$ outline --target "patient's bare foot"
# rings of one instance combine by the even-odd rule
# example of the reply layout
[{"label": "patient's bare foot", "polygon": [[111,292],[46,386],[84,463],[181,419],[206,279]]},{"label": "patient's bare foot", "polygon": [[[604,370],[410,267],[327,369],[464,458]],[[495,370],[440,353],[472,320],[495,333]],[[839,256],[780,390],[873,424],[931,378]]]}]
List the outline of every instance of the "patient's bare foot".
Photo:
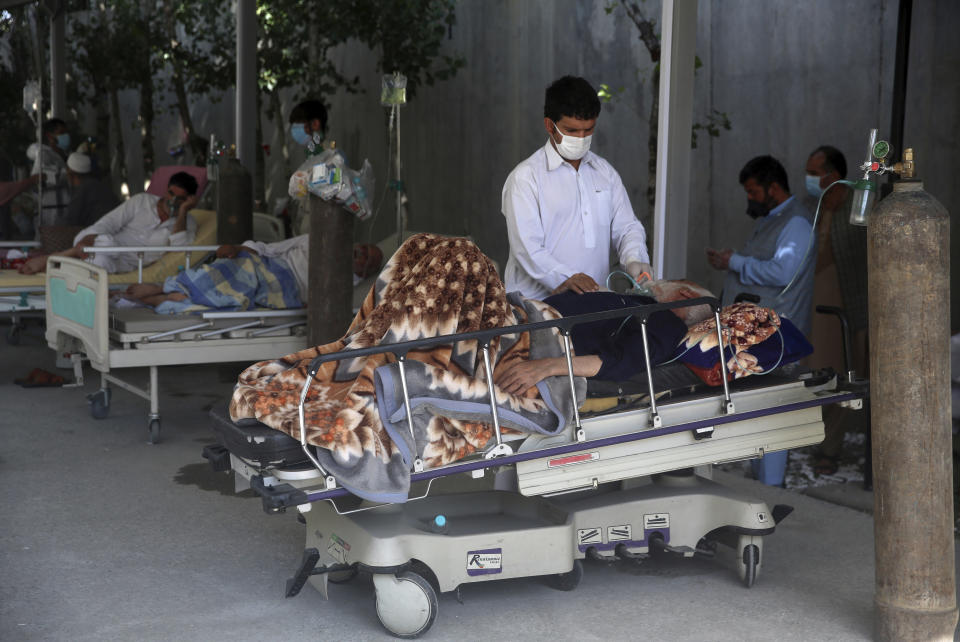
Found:
[{"label": "patient's bare foot", "polygon": [[129,286],[126,291],[126,296],[136,299],[142,300],[146,297],[151,297],[163,293],[162,286],[158,284],[150,283],[137,283]]},{"label": "patient's bare foot", "polygon": [[169,293],[161,293],[157,294],[147,295],[139,298],[140,301],[148,305],[156,307],[158,305],[166,301],[185,301],[188,297],[184,294],[179,292]]},{"label": "patient's bare foot", "polygon": [[18,268],[18,272],[22,274],[35,274],[45,271],[48,255],[38,255],[29,259]]}]

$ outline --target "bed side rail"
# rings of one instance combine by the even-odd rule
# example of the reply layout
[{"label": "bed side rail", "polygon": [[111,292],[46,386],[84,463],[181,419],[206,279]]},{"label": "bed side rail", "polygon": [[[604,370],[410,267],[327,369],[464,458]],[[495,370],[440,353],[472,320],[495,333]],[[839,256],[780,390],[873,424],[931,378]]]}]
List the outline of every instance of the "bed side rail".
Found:
[{"label": "bed side rail", "polygon": [[89,254],[106,253],[122,254],[127,253],[136,253],[138,263],[138,282],[142,282],[143,278],[144,256],[148,253],[162,253],[179,252],[184,253],[185,269],[189,269],[191,265],[191,258],[195,253],[216,251],[220,245],[185,245],[183,246],[107,246],[97,247],[91,246],[84,248],[84,252]]},{"label": "bed side rail", "polygon": [[[413,437],[413,421],[404,368],[407,355],[409,351],[465,341],[476,341],[481,349],[496,444],[484,456],[488,459],[510,456],[514,450],[502,440],[496,402],[489,350],[490,342],[499,336],[537,330],[558,329],[563,337],[571,395],[575,399],[575,389],[570,335],[572,328],[580,324],[609,319],[635,317],[641,324],[646,370],[652,373],[647,336],[647,323],[650,316],[656,312],[697,305],[709,305],[714,313],[719,344],[723,345],[719,316],[720,302],[714,297],[701,297],[694,299],[634,306],[622,309],[588,313],[574,316],[463,333],[443,335],[390,344],[341,351],[317,356],[310,364],[307,379],[301,391],[298,409],[301,445],[305,454],[325,478],[327,489],[336,488],[336,479],[327,473],[307,445],[304,416],[304,403],[315,376],[323,364],[332,361],[392,352],[397,360],[408,425]],[[734,405],[731,399],[727,380],[725,360],[721,349],[719,359],[724,392],[724,410],[728,415],[734,413]],[[648,376],[648,381],[653,427],[660,428],[663,423],[657,410],[652,376]],[[574,433],[577,442],[587,441],[578,411],[574,403]],[[424,471],[421,458],[418,453],[413,463],[414,472]]]},{"label": "bed side rail", "polygon": [[[291,308],[289,309],[262,309],[238,311],[218,311],[204,312],[199,315],[201,322],[190,322],[185,326],[149,335],[143,338],[142,342],[149,343],[172,338],[178,339],[187,333],[212,328],[208,331],[195,334],[190,338],[197,341],[221,338],[225,335],[244,330],[246,338],[254,338],[282,330],[306,326],[307,308]],[[214,328],[215,322],[219,320],[238,321],[234,324]]]}]

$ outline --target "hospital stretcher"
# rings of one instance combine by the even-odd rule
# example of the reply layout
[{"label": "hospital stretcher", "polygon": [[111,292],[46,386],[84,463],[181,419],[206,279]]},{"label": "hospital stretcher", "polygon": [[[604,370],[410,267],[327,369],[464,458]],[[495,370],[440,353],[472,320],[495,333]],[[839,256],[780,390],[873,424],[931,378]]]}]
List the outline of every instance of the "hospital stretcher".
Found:
[{"label": "hospital stretcher", "polygon": [[[46,338],[48,345],[60,354],[70,353],[76,381],[71,386],[83,386],[82,360],[86,358],[101,375],[101,388],[88,397],[92,415],[96,418],[107,417],[111,398],[111,383],[149,401],[150,407],[147,422],[150,444],[159,441],[161,423],[159,411],[158,368],[164,366],[261,360],[303,349],[306,345],[306,310],[302,308],[286,310],[258,310],[242,312],[206,312],[202,314],[160,315],[147,308],[112,309],[110,305],[109,278],[104,269],[73,258],[50,257],[46,274],[48,299],[46,309]],[[149,370],[149,384],[145,390],[114,375],[116,369],[146,366]]]},{"label": "hospital stretcher", "polygon": [[[191,210],[190,215],[197,221],[197,230],[193,245],[182,247],[165,246],[161,248],[90,248],[90,252],[131,252],[136,254],[138,265],[136,270],[108,275],[111,286],[124,288],[129,284],[145,282],[160,282],[168,276],[175,275],[180,267],[189,267],[192,263],[197,263],[218,246],[212,245],[216,240],[216,212],[211,210]],[[46,309],[46,277],[43,273],[28,275],[19,273],[12,269],[2,269],[0,273],[0,313],[10,317],[11,325],[7,334],[7,341],[12,345],[18,344],[22,324],[21,319],[28,317],[43,317]],[[144,266],[144,253],[163,251],[165,255],[153,263]],[[0,247],[36,247],[38,242],[2,242]]]},{"label": "hospital stretcher", "polygon": [[[745,378],[718,389],[705,389],[683,365],[675,363],[651,370],[647,355],[647,375],[630,382],[588,382],[588,388],[613,397],[586,400],[563,435],[500,436],[497,406],[490,397],[495,439],[483,453],[434,469],[424,469],[418,457],[411,467],[412,488],[407,503],[378,505],[352,496],[324,470],[306,443],[251,420],[233,423],[223,408],[211,412],[218,443],[205,447],[203,455],[215,470],[234,472],[237,490],[253,488],[269,514],[296,508],[307,529],[303,559],[287,586],[286,597],[296,596],[308,580],[327,598],[329,582],[345,581],[360,571],[372,573],[379,619],[389,631],[403,638],[423,634],[437,617],[437,592],[454,590],[463,583],[542,575],[557,589],[573,590],[583,573],[582,558],[637,560],[660,553],[712,555],[720,545],[733,554],[739,577],[747,587],[753,586],[762,565],[763,540],[792,509],[739,495],[710,479],[711,464],[761,457],[766,453],[816,444],[823,440],[822,406],[836,403],[859,409],[865,391],[844,388],[832,373],[806,372],[798,367]],[[557,327],[564,334],[571,394],[574,388],[568,331],[575,324],[631,314],[640,319],[646,348],[646,318],[655,310],[709,302],[719,326],[719,301],[706,298],[680,303],[654,305],[322,355],[314,360],[300,399],[300,434],[304,436],[303,406],[313,375],[324,361],[391,351],[402,365],[408,350],[460,340],[478,340],[487,364],[490,339],[502,333]],[[411,414],[404,386],[406,413]]]}]

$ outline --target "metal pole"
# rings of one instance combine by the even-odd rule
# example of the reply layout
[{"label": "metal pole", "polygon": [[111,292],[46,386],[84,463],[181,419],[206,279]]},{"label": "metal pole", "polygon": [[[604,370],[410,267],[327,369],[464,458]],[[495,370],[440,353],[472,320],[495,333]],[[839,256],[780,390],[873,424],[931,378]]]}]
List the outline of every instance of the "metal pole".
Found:
[{"label": "metal pole", "polygon": [[868,219],[868,279],[871,403],[876,571],[874,626],[876,640],[952,640],[958,619],[955,582],[950,369],[950,246],[950,220],[946,209],[922,189],[921,181],[895,182],[892,194],[880,201]]},{"label": "metal pole", "polygon": [[398,104],[393,107],[395,111],[395,146],[396,150],[395,165],[396,183],[397,187],[396,200],[397,234],[397,249],[403,244],[403,228],[404,224],[402,212],[403,188],[401,177],[400,142],[400,105]]},{"label": "metal pole", "polygon": [[255,0],[236,0],[236,59],[235,134],[237,148],[237,159],[250,172],[251,176],[255,175],[256,163],[256,92],[257,88],[256,51],[257,25]]},{"label": "metal pole", "polygon": [[[912,0],[899,0],[895,57],[894,79],[892,97],[890,140],[895,154],[899,155],[902,151],[907,79],[912,11]],[[881,185],[881,195],[886,196],[891,192],[896,176],[891,172],[887,182]]]},{"label": "metal pole", "polygon": [[51,84],[51,109],[52,117],[63,118],[67,115],[65,84],[66,71],[65,58],[65,12],[61,2],[54,11],[50,19],[50,45],[51,57],[50,62]]}]

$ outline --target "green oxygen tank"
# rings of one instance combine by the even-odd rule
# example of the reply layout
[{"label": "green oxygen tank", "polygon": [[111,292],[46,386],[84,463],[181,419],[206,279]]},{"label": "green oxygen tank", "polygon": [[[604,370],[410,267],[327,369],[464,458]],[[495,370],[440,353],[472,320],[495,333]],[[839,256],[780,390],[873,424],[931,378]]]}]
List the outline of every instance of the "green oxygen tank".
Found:
[{"label": "green oxygen tank", "polygon": [[217,244],[238,244],[253,238],[253,187],[251,173],[239,161],[235,156],[235,148],[231,147],[231,153],[217,160],[217,197],[216,201],[217,221]]}]

